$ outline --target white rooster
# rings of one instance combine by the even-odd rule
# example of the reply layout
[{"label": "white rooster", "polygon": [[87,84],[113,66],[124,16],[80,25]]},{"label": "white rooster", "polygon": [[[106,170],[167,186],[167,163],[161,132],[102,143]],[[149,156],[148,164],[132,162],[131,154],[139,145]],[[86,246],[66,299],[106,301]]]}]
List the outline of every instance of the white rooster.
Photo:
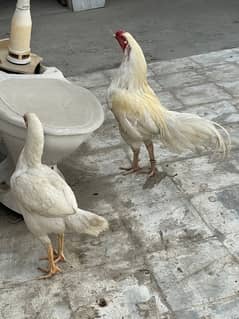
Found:
[{"label": "white rooster", "polygon": [[[63,247],[64,235],[65,229],[78,233],[84,233],[96,236],[100,233],[108,228],[108,223],[104,218],[78,208],[77,202],[74,193],[62,177],[57,173],[47,166],[41,163],[44,144],[44,136],[42,124],[38,118],[34,113],[26,113],[24,118],[27,129],[27,134],[25,144],[17,163],[15,171],[12,176],[10,181],[12,194],[21,213],[28,228],[43,244],[47,246],[49,267],[48,270],[40,269],[48,274],[39,278],[49,278],[61,270],[56,264],[57,261],[64,260]],[[51,241],[48,235],[51,233],[58,234],[58,256],[54,261],[54,253]]]},{"label": "white rooster", "polygon": [[[121,135],[126,142],[131,148],[133,152],[133,160],[131,168],[122,168],[128,171],[126,174],[132,173],[139,170],[139,154],[141,145],[144,143],[148,151],[151,164],[149,176],[155,175],[156,171],[156,163],[154,155],[153,143],[153,139],[158,136],[163,144],[171,150],[177,152],[189,149],[193,151],[200,148],[206,148],[214,146],[215,151],[221,152],[225,155],[230,150],[230,138],[228,133],[223,127],[216,123],[193,114],[170,111],[162,106],[158,98],[147,82],[147,66],[143,52],[139,45],[130,33],[120,30],[114,35],[123,51],[123,59],[116,75],[113,79],[108,91],[108,104],[118,122]],[[225,133],[222,136],[217,128],[219,128]]]}]

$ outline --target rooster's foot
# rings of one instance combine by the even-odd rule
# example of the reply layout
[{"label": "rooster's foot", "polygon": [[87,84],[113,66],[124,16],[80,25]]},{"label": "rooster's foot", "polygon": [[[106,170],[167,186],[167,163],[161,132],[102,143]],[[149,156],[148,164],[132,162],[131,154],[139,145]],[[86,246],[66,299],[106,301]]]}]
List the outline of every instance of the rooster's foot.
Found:
[{"label": "rooster's foot", "polygon": [[125,172],[122,174],[125,176],[139,171],[142,169],[138,166],[135,167],[133,166],[128,168],[122,167],[120,167],[120,170],[124,170]]},{"label": "rooster's foot", "polygon": [[148,177],[154,177],[157,173],[158,171],[156,167],[154,169],[150,169],[148,175]]},{"label": "rooster's foot", "polygon": [[156,165],[156,161],[153,159],[150,160],[151,164],[151,167],[148,174],[148,177],[154,177],[157,173],[158,171]]}]

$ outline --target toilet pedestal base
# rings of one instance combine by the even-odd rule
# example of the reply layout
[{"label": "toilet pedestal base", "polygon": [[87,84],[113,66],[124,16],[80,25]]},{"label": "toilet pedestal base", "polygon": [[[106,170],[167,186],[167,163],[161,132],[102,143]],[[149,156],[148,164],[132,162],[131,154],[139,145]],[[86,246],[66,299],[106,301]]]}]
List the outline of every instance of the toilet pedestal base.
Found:
[{"label": "toilet pedestal base", "polygon": [[1,158],[0,167],[0,201],[3,205],[16,212],[19,213],[16,206],[15,202],[11,195],[10,188],[10,178],[14,170],[14,165],[10,157],[5,155],[2,151],[3,145],[0,145],[0,160]]}]

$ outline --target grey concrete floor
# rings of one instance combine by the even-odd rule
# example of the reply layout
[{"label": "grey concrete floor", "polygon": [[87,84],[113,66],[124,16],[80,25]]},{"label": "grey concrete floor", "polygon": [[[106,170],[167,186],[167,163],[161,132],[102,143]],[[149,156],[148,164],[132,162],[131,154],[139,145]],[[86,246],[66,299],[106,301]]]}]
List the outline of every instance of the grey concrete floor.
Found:
[{"label": "grey concrete floor", "polygon": [[[66,76],[77,75],[86,72],[104,68],[110,68],[118,64],[120,57],[119,48],[113,39],[111,30],[122,28],[133,33],[140,42],[145,52],[148,61],[165,60],[228,48],[238,47],[239,15],[239,2],[235,0],[179,0],[175,1],[161,0],[107,0],[105,8],[83,12],[74,13],[59,5],[56,0],[32,0],[33,33],[32,38],[32,50],[43,56],[47,65],[54,65],[61,69]],[[0,37],[8,36],[10,20],[16,0],[0,0]]]},{"label": "grey concrete floor", "polygon": [[[129,162],[129,153],[120,139],[116,124],[111,114],[106,111],[106,122],[71,158],[63,162],[60,167],[74,191],[81,207],[102,214],[109,220],[110,230],[96,239],[91,237],[66,234],[65,253],[68,261],[62,264],[63,273],[47,281],[34,280],[39,274],[36,266],[45,264],[37,259],[45,253],[39,241],[32,237],[23,222],[17,222],[16,217],[1,207],[0,214],[0,319],[123,319],[239,319],[239,245],[238,191],[239,179],[239,102],[239,48],[175,60],[151,63],[149,67],[149,81],[165,106],[174,110],[193,112],[223,124],[231,134],[234,146],[230,158],[225,161],[210,161],[205,154],[199,155],[188,153],[177,155],[155,146],[160,174],[154,179],[149,180],[143,175],[121,176],[118,167]],[[109,68],[119,63],[122,54],[108,31],[123,27],[130,31],[140,40],[148,61],[161,60],[238,46],[239,1],[188,1],[116,0],[108,1],[105,9],[76,13],[71,13],[54,1],[32,0],[33,26],[32,49],[44,56],[46,64],[58,66],[75,83],[89,88],[101,101],[105,108],[105,94],[112,72]],[[0,1],[0,36],[7,36],[14,0]],[[142,152],[141,165],[148,166],[146,153]],[[106,299],[106,305],[102,307],[101,298]]]},{"label": "grey concrete floor", "polygon": [[[80,206],[104,216],[109,221],[110,229],[98,238],[67,233],[65,237],[65,254],[68,262],[60,264],[64,272],[49,280],[41,281],[34,279],[41,274],[36,267],[46,263],[37,259],[46,253],[40,242],[30,234],[23,222],[16,222],[16,216],[9,215],[6,210],[0,209],[0,319],[166,319],[239,319],[239,199],[238,195],[239,185],[239,48],[149,64],[149,82],[166,107],[181,112],[191,112],[221,123],[231,134],[233,146],[230,157],[225,160],[212,160],[205,154],[193,154],[189,151],[179,155],[160,147],[159,140],[155,145],[159,173],[154,179],[142,174],[124,176],[120,174],[119,166],[127,166],[132,155],[121,139],[116,122],[105,106],[105,95],[113,70],[104,70],[70,78],[75,84],[89,88],[100,100],[105,110],[105,123],[74,154],[61,163],[60,167],[75,193]],[[142,149],[140,165],[145,168],[149,165],[146,151]]]}]

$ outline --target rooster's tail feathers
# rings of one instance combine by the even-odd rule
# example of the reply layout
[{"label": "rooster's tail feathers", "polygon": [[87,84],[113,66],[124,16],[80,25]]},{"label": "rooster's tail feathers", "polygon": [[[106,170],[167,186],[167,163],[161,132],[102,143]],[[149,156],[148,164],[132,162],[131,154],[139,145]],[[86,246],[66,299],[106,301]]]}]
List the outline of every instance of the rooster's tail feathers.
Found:
[{"label": "rooster's tail feathers", "polygon": [[[173,151],[177,151],[179,152],[184,150],[189,149],[193,151],[203,148],[207,149],[213,146],[215,147],[215,152],[223,154],[223,157],[229,153],[231,145],[231,141],[230,136],[226,129],[217,123],[200,117],[196,115],[188,113],[181,113],[170,111],[165,112],[165,118],[167,129],[161,137],[164,144]],[[218,128],[222,130],[222,135],[219,131]]]},{"label": "rooster's tail feathers", "polygon": [[97,236],[102,232],[108,229],[108,223],[106,219],[93,213],[86,211],[83,210],[78,208],[76,212],[76,214],[69,216],[66,217],[66,224],[69,230],[70,230],[77,233],[83,233],[88,234],[93,236]]}]

